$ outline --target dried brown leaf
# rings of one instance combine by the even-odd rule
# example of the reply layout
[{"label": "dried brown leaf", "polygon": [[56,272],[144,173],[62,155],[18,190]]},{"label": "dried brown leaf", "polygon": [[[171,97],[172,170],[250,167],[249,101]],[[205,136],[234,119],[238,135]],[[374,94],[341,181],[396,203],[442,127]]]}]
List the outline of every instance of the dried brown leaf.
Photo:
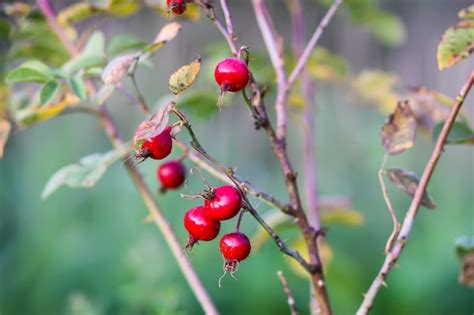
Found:
[{"label": "dried brown leaf", "polygon": [[383,127],[381,136],[383,144],[387,153],[391,155],[394,155],[402,153],[410,148],[414,145],[416,130],[416,120],[412,110],[408,101],[398,102],[395,112],[391,113]]},{"label": "dried brown leaf", "polygon": [[164,105],[155,113],[149,118],[141,123],[136,130],[133,139],[135,149],[139,150],[144,141],[160,133],[166,126],[168,122],[169,118],[169,114],[175,104],[171,102]]},{"label": "dried brown leaf", "polygon": [[[392,183],[399,189],[403,191],[410,196],[413,197],[417,188],[419,183],[419,179],[417,175],[411,172],[406,171],[402,169],[394,168],[386,170],[388,176]],[[436,206],[426,191],[425,190],[421,203],[422,205],[430,209],[434,209]]]}]

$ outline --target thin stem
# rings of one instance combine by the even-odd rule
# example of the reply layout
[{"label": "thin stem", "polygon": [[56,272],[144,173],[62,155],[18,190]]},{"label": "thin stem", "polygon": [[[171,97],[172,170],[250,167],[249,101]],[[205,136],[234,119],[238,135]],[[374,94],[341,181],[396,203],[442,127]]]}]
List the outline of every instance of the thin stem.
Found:
[{"label": "thin stem", "polygon": [[227,1],[225,0],[220,0],[221,6],[224,14],[227,27],[227,33],[232,37],[230,38],[234,38],[234,33],[232,20],[230,12],[227,5]]},{"label": "thin stem", "polygon": [[129,75],[133,84],[134,89],[138,99],[138,103],[140,106],[143,112],[147,115],[150,113],[149,108],[146,102],[146,101],[141,93],[137,83],[136,81],[135,74],[133,73]]},{"label": "thin stem", "polygon": [[35,0],[38,6],[46,18],[47,22],[50,27],[56,34],[62,42],[64,46],[70,55],[76,55],[80,52],[70,40],[66,33],[61,26],[57,23],[56,14],[53,8],[48,0]]},{"label": "thin stem", "polygon": [[[155,223],[162,233],[184,276],[202,307],[206,314],[218,315],[218,311],[192,266],[188,258],[182,254],[182,247],[170,224],[155,201],[151,192],[137,168],[126,161],[125,165],[137,189],[153,218]],[[72,42],[66,37],[61,36],[62,29],[56,23],[56,17],[48,0],[37,0],[37,3],[43,13],[48,20],[49,25],[57,25],[57,28],[52,26],[53,30],[56,32],[66,47],[70,47],[68,50],[72,56],[76,56],[79,52]],[[100,119],[109,138],[115,147],[123,147],[123,142],[115,123],[112,118],[105,105],[98,105],[98,109],[100,113]],[[90,82],[89,87],[91,94],[95,93],[95,86]]]},{"label": "thin stem", "polygon": [[313,49],[314,49],[322,35],[325,29],[333,17],[339,6],[342,4],[343,0],[336,0],[327,12],[317,27],[311,38],[297,62],[295,67],[291,73],[288,80],[288,89],[292,86],[297,79],[301,73],[305,65],[308,60]]},{"label": "thin stem", "polygon": [[387,189],[385,184],[384,177],[385,170],[384,170],[386,162],[387,162],[388,154],[385,154],[380,168],[378,174],[380,184],[383,196],[393,222],[393,227],[392,232],[389,237],[386,243],[385,249],[385,253],[388,254],[399,232],[400,228],[400,224],[397,217],[390,199],[388,193]]},{"label": "thin stem", "polygon": [[364,299],[357,312],[357,315],[364,315],[368,313],[372,307],[375,299],[381,286],[384,285],[386,278],[402,252],[410,234],[413,224],[428,184],[441,155],[449,133],[469,91],[474,83],[474,69],[464,84],[454,102],[449,115],[444,124],[431,155],[422,175],[409,208],[406,214],[398,236],[393,246],[387,255],[383,264],[379,272],[365,295]]},{"label": "thin stem", "polygon": [[283,48],[283,40],[278,34],[267,8],[263,0],[252,0],[253,7],[256,17],[257,23],[259,27],[268,51],[271,61],[276,72],[277,80],[277,94],[275,103],[275,107],[277,119],[277,124],[276,135],[278,140],[284,145],[285,141],[287,121],[286,106],[286,98],[287,90],[286,75],[284,67]]},{"label": "thin stem", "polygon": [[298,313],[295,300],[292,292],[288,285],[286,278],[284,276],[282,271],[281,270],[277,272],[277,275],[279,279],[287,298],[288,305],[290,309],[290,314],[293,315],[298,315]]},{"label": "thin stem", "polygon": [[236,227],[236,231],[240,231],[240,227],[244,213],[246,212],[244,211],[240,211],[237,221]]},{"label": "thin stem", "polygon": [[[315,164],[314,139],[314,112],[313,108],[314,92],[314,84],[304,68],[301,74],[302,91],[304,102],[304,118],[303,131],[304,153],[303,157],[305,193],[308,207],[308,216],[309,224],[317,231],[321,229],[320,216],[318,205],[317,188]],[[293,48],[295,56],[298,57],[303,53],[305,33],[303,8],[300,0],[294,0],[289,2],[291,14],[293,41]],[[320,312],[320,306],[316,299],[313,288],[311,286],[310,295],[310,310],[312,314],[316,314]],[[322,240],[323,233],[319,233],[318,241]]]},{"label": "thin stem", "polygon": [[[202,6],[206,11],[208,17],[214,24],[221,33],[226,40],[233,54],[237,56],[238,50],[237,46],[233,33],[229,33],[226,28],[217,16],[216,17],[214,6],[211,0],[195,0],[195,3]],[[230,14],[229,17],[230,19]]]},{"label": "thin stem", "polygon": [[[260,199],[269,205],[286,213],[288,213],[288,205],[280,201],[275,197],[254,186],[248,181],[234,173],[233,178],[237,181],[240,188],[246,192]],[[231,184],[234,182],[229,179],[228,175],[222,172],[204,159],[198,154],[191,150],[183,143],[177,139],[176,139],[175,143],[191,161],[214,177],[224,182]],[[329,207],[333,206],[336,207],[339,205],[339,201],[331,199],[321,205],[323,207]]]}]

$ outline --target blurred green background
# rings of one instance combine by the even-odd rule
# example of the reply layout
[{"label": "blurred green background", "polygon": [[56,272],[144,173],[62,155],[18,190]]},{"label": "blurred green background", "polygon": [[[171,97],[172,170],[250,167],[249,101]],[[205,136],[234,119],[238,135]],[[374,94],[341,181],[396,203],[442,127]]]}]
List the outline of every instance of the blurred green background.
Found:
[{"label": "blurred green background", "polygon": [[[95,188],[89,190],[62,188],[46,201],[40,200],[40,194],[49,177],[58,169],[90,153],[107,151],[110,146],[101,129],[92,118],[80,114],[63,116],[14,133],[7,145],[5,156],[0,162],[0,315],[41,314],[198,314],[202,312],[181,274],[160,233],[154,225],[144,223],[147,212],[123,166],[118,163],[112,166]],[[333,259],[327,270],[327,282],[335,314],[353,314],[384,259],[383,249],[391,228],[391,222],[380,191],[377,174],[383,155],[379,133],[385,117],[353,96],[345,86],[321,83],[316,88],[316,162],[319,193],[323,195],[348,195],[365,219],[361,226],[328,225],[327,239],[333,251]],[[445,314],[460,315],[474,313],[474,290],[458,284],[459,261],[454,252],[454,241],[459,235],[474,234],[474,155],[471,146],[449,146],[443,156],[428,188],[437,205],[435,212],[421,209],[406,249],[375,304],[374,314]],[[391,46],[377,40],[363,27],[354,26],[341,11],[325,33],[321,44],[347,59],[353,75],[366,68],[378,68],[398,74],[403,86],[424,85],[454,97],[474,64],[472,59],[440,73],[436,65],[436,47],[442,32],[457,21],[457,11],[469,5],[472,1],[420,0],[416,1],[378,1],[380,7],[398,16],[405,25],[406,37],[401,45]],[[215,241],[197,245],[189,257],[222,314],[288,314],[286,299],[276,276],[276,270],[283,270],[294,293],[302,314],[307,313],[309,287],[306,280],[296,275],[273,243],[268,242],[240,265],[236,281],[226,277],[221,288],[216,284],[222,273],[222,261]],[[287,198],[281,176],[264,134],[255,131],[240,98],[235,98],[222,111],[206,121],[190,112],[194,127],[204,146],[224,164],[238,167],[239,174],[283,200]],[[208,89],[217,99],[218,89],[210,80],[217,51],[221,51],[222,39],[206,18],[194,24],[185,22],[180,35],[153,58],[154,69],[139,69],[137,79],[148,102],[154,104],[167,93],[167,77],[179,66],[190,61],[199,53],[204,62],[200,80],[192,89]],[[106,20],[102,27],[107,37],[127,31],[149,42],[166,21],[150,10],[143,10],[131,18]],[[187,236],[181,222],[184,212],[197,202],[182,200],[178,194],[198,192],[202,186],[199,176],[191,176],[185,189],[155,196],[184,244]],[[248,0],[230,1],[239,41],[265,54]],[[401,156],[390,159],[388,165],[401,167],[420,174],[432,148],[431,137],[419,135],[414,149]],[[130,137],[143,115],[117,92],[108,103],[125,136]],[[301,174],[302,133],[297,127],[298,119],[293,117],[288,146],[296,168]],[[268,1],[280,31],[289,42],[289,17],[283,1]],[[304,1],[308,33],[316,26],[324,10],[313,1]],[[409,198],[389,185],[389,191],[400,218],[409,204]],[[145,161],[140,168],[151,187],[158,188],[155,178],[156,161]],[[258,228],[250,216],[244,216],[242,231],[252,235]],[[465,111],[473,123],[474,101],[472,94],[465,103]],[[285,231],[283,235],[290,243],[296,236],[296,231]],[[231,231],[233,222],[225,222],[221,231]],[[263,214],[271,209],[256,202]],[[62,1],[52,1],[59,8],[67,4]],[[211,177],[204,175],[211,183],[218,184]],[[175,148],[173,157],[181,153]]]}]

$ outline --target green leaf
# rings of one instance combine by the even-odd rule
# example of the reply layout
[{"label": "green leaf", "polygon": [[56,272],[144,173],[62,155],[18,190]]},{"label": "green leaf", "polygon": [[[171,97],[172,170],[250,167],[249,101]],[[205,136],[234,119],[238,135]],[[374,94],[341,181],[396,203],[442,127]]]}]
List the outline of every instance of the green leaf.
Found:
[{"label": "green leaf", "polygon": [[416,119],[408,101],[399,102],[394,112],[390,114],[386,122],[383,127],[381,135],[383,144],[387,154],[394,155],[402,153],[412,147],[414,143],[416,132]]},{"label": "green leaf", "polygon": [[129,35],[123,34],[112,37],[108,43],[107,48],[107,56],[115,56],[127,52],[131,50],[139,49],[143,49],[147,44],[146,42],[135,37]]},{"label": "green leaf", "polygon": [[44,83],[51,78],[52,73],[48,66],[41,62],[37,61],[28,61],[8,73],[5,79],[7,83],[32,82]]},{"label": "green leaf", "polygon": [[119,149],[115,149],[103,154],[97,153],[89,155],[83,158],[76,164],[69,165],[57,171],[50,179],[46,185],[40,198],[45,199],[62,186],[68,186],[74,188],[80,187],[87,188],[93,187],[101,178],[105,173],[108,167],[116,161],[128,153],[130,150],[129,146],[125,146]]},{"label": "green leaf", "polygon": [[57,93],[59,89],[59,85],[57,81],[53,80],[48,80],[43,86],[40,93],[40,101],[41,105],[44,105],[49,103],[53,100]]},{"label": "green leaf", "polygon": [[[474,144],[474,131],[466,123],[462,122],[454,122],[451,129],[447,139],[446,143],[451,144]],[[444,122],[438,122],[433,129],[432,138],[433,142],[436,142],[441,132]]]},{"label": "green leaf", "polygon": [[450,27],[443,35],[438,45],[438,50],[437,54],[438,66],[440,70],[446,69],[456,64],[466,58],[474,52],[474,20],[471,18],[472,14],[472,6],[462,11],[459,14],[461,21],[455,26]]},{"label": "green leaf", "polygon": [[190,113],[196,117],[203,119],[208,119],[218,112],[217,101],[217,97],[213,91],[196,90],[185,94],[180,99],[178,106],[183,109],[188,113]]},{"label": "green leaf", "polygon": [[73,58],[65,64],[63,65],[62,69],[67,73],[71,74],[85,68],[89,68],[94,67],[103,66],[105,62],[105,42],[104,33],[97,31],[92,34],[82,52],[77,56]]},{"label": "green leaf", "polygon": [[[411,172],[396,168],[386,169],[386,173],[391,181],[395,186],[397,188],[403,191],[410,196],[413,197],[417,188],[419,183],[419,179],[417,175]],[[436,206],[427,192],[426,190],[420,203],[424,206],[430,209],[434,209]]]},{"label": "green leaf", "polygon": [[183,66],[170,76],[169,83],[169,87],[172,93],[176,95],[181,93],[191,86],[197,77],[200,71],[201,65],[201,59],[197,59],[187,65]]},{"label": "green leaf", "polygon": [[11,124],[9,121],[5,120],[0,120],[0,160],[3,156],[4,150],[4,148],[9,137],[9,136],[11,129]]},{"label": "green leaf", "polygon": [[83,101],[87,99],[87,89],[83,79],[81,75],[75,75],[68,80],[68,83],[70,87],[72,92]]},{"label": "green leaf", "polygon": [[367,25],[372,34],[380,41],[385,44],[391,46],[395,46],[399,45],[405,41],[406,35],[406,30],[404,25],[402,21],[398,17],[386,12],[378,10],[374,10],[371,15],[371,16],[366,22]]},{"label": "green leaf", "polygon": [[455,243],[455,247],[456,253],[460,259],[461,258],[470,253],[474,253],[474,236],[469,236],[465,235],[458,238]]}]

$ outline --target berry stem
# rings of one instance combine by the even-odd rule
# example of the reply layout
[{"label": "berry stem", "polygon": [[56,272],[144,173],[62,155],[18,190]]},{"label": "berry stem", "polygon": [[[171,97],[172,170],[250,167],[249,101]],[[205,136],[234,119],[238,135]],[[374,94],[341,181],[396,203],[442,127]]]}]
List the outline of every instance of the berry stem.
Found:
[{"label": "berry stem", "polygon": [[244,213],[244,211],[240,211],[237,221],[236,227],[236,231],[240,231],[240,227],[241,223]]}]

